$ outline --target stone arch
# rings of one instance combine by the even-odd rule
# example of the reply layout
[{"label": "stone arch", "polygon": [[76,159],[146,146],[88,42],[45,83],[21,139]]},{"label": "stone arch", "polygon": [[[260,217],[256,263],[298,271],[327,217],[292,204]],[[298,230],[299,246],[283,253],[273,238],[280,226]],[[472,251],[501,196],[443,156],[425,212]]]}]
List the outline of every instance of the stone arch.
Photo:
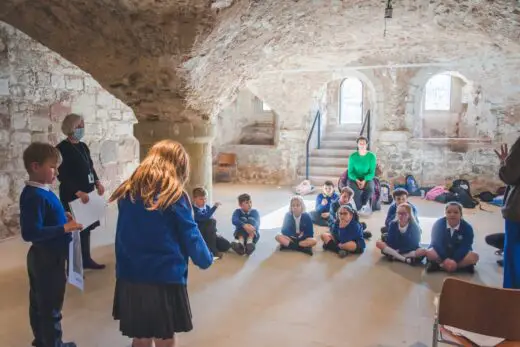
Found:
[{"label": "stone arch", "polygon": [[[482,98],[480,86],[475,85],[474,81],[467,77],[468,75],[458,69],[450,69],[440,66],[421,69],[412,79],[408,88],[408,98],[406,108],[405,124],[407,129],[411,130],[413,138],[436,137],[425,134],[423,126],[424,124],[424,103],[426,86],[429,80],[433,77],[442,74],[450,75],[459,79],[473,91],[472,95],[475,96],[474,91],[479,88],[479,98]],[[471,134],[464,133],[456,137],[476,137],[478,131],[475,127],[475,131]],[[475,105],[470,100],[469,105],[471,112],[472,118],[476,117]],[[470,119],[466,119],[466,123],[470,123]]]}]

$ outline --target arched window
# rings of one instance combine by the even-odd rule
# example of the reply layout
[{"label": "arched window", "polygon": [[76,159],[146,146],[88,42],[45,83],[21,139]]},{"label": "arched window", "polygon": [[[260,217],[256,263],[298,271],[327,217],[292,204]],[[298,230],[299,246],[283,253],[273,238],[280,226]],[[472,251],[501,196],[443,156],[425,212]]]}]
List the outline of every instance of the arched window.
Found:
[{"label": "arched window", "polygon": [[340,124],[361,124],[363,121],[363,84],[358,78],[347,78],[342,81],[340,88],[340,115],[339,120]]},{"label": "arched window", "polygon": [[439,74],[430,78],[426,84],[425,89],[425,95],[424,110],[429,111],[449,111],[451,106],[451,96],[452,80],[452,76],[448,74]]}]

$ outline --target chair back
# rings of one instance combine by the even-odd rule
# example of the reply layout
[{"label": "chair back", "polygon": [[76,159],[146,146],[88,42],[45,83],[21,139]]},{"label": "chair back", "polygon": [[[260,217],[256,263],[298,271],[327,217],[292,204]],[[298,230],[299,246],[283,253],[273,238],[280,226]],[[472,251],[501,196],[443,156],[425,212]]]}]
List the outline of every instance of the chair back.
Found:
[{"label": "chair back", "polygon": [[447,278],[444,282],[439,299],[438,316],[439,324],[446,325],[472,332],[484,335],[498,337],[513,341],[520,341],[520,290],[507,289],[490,287],[471,283],[454,278]]},{"label": "chair back", "polygon": [[235,153],[219,153],[217,162],[218,164],[218,166],[235,166],[237,163],[237,157]]}]

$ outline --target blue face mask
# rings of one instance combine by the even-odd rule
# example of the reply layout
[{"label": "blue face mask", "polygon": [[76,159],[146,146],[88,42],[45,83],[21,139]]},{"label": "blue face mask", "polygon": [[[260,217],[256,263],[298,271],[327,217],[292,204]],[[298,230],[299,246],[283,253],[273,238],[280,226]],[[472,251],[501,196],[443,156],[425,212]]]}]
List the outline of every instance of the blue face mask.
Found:
[{"label": "blue face mask", "polygon": [[75,129],[73,136],[77,141],[79,141],[83,138],[84,134],[84,128],[79,128]]}]

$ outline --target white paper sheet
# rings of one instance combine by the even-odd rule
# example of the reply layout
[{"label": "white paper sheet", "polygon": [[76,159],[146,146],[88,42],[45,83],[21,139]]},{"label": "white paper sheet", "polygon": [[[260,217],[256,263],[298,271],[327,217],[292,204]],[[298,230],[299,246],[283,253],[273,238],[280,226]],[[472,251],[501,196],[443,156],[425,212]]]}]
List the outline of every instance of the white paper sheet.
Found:
[{"label": "white paper sheet", "polygon": [[106,202],[104,198],[98,194],[96,190],[92,191],[94,192],[89,193],[89,200],[86,204],[82,203],[80,199],[77,199],[69,203],[72,213],[76,222],[83,225],[84,229],[95,222],[100,220],[105,217],[106,209]]},{"label": "white paper sheet", "polygon": [[443,327],[456,335],[462,336],[481,347],[493,347],[506,340],[505,339],[488,336],[470,332],[452,327],[448,326]]},{"label": "white paper sheet", "polygon": [[69,261],[68,282],[83,291],[84,289],[83,267],[82,260],[81,243],[80,232],[76,231],[72,233],[72,240],[69,245]]}]

